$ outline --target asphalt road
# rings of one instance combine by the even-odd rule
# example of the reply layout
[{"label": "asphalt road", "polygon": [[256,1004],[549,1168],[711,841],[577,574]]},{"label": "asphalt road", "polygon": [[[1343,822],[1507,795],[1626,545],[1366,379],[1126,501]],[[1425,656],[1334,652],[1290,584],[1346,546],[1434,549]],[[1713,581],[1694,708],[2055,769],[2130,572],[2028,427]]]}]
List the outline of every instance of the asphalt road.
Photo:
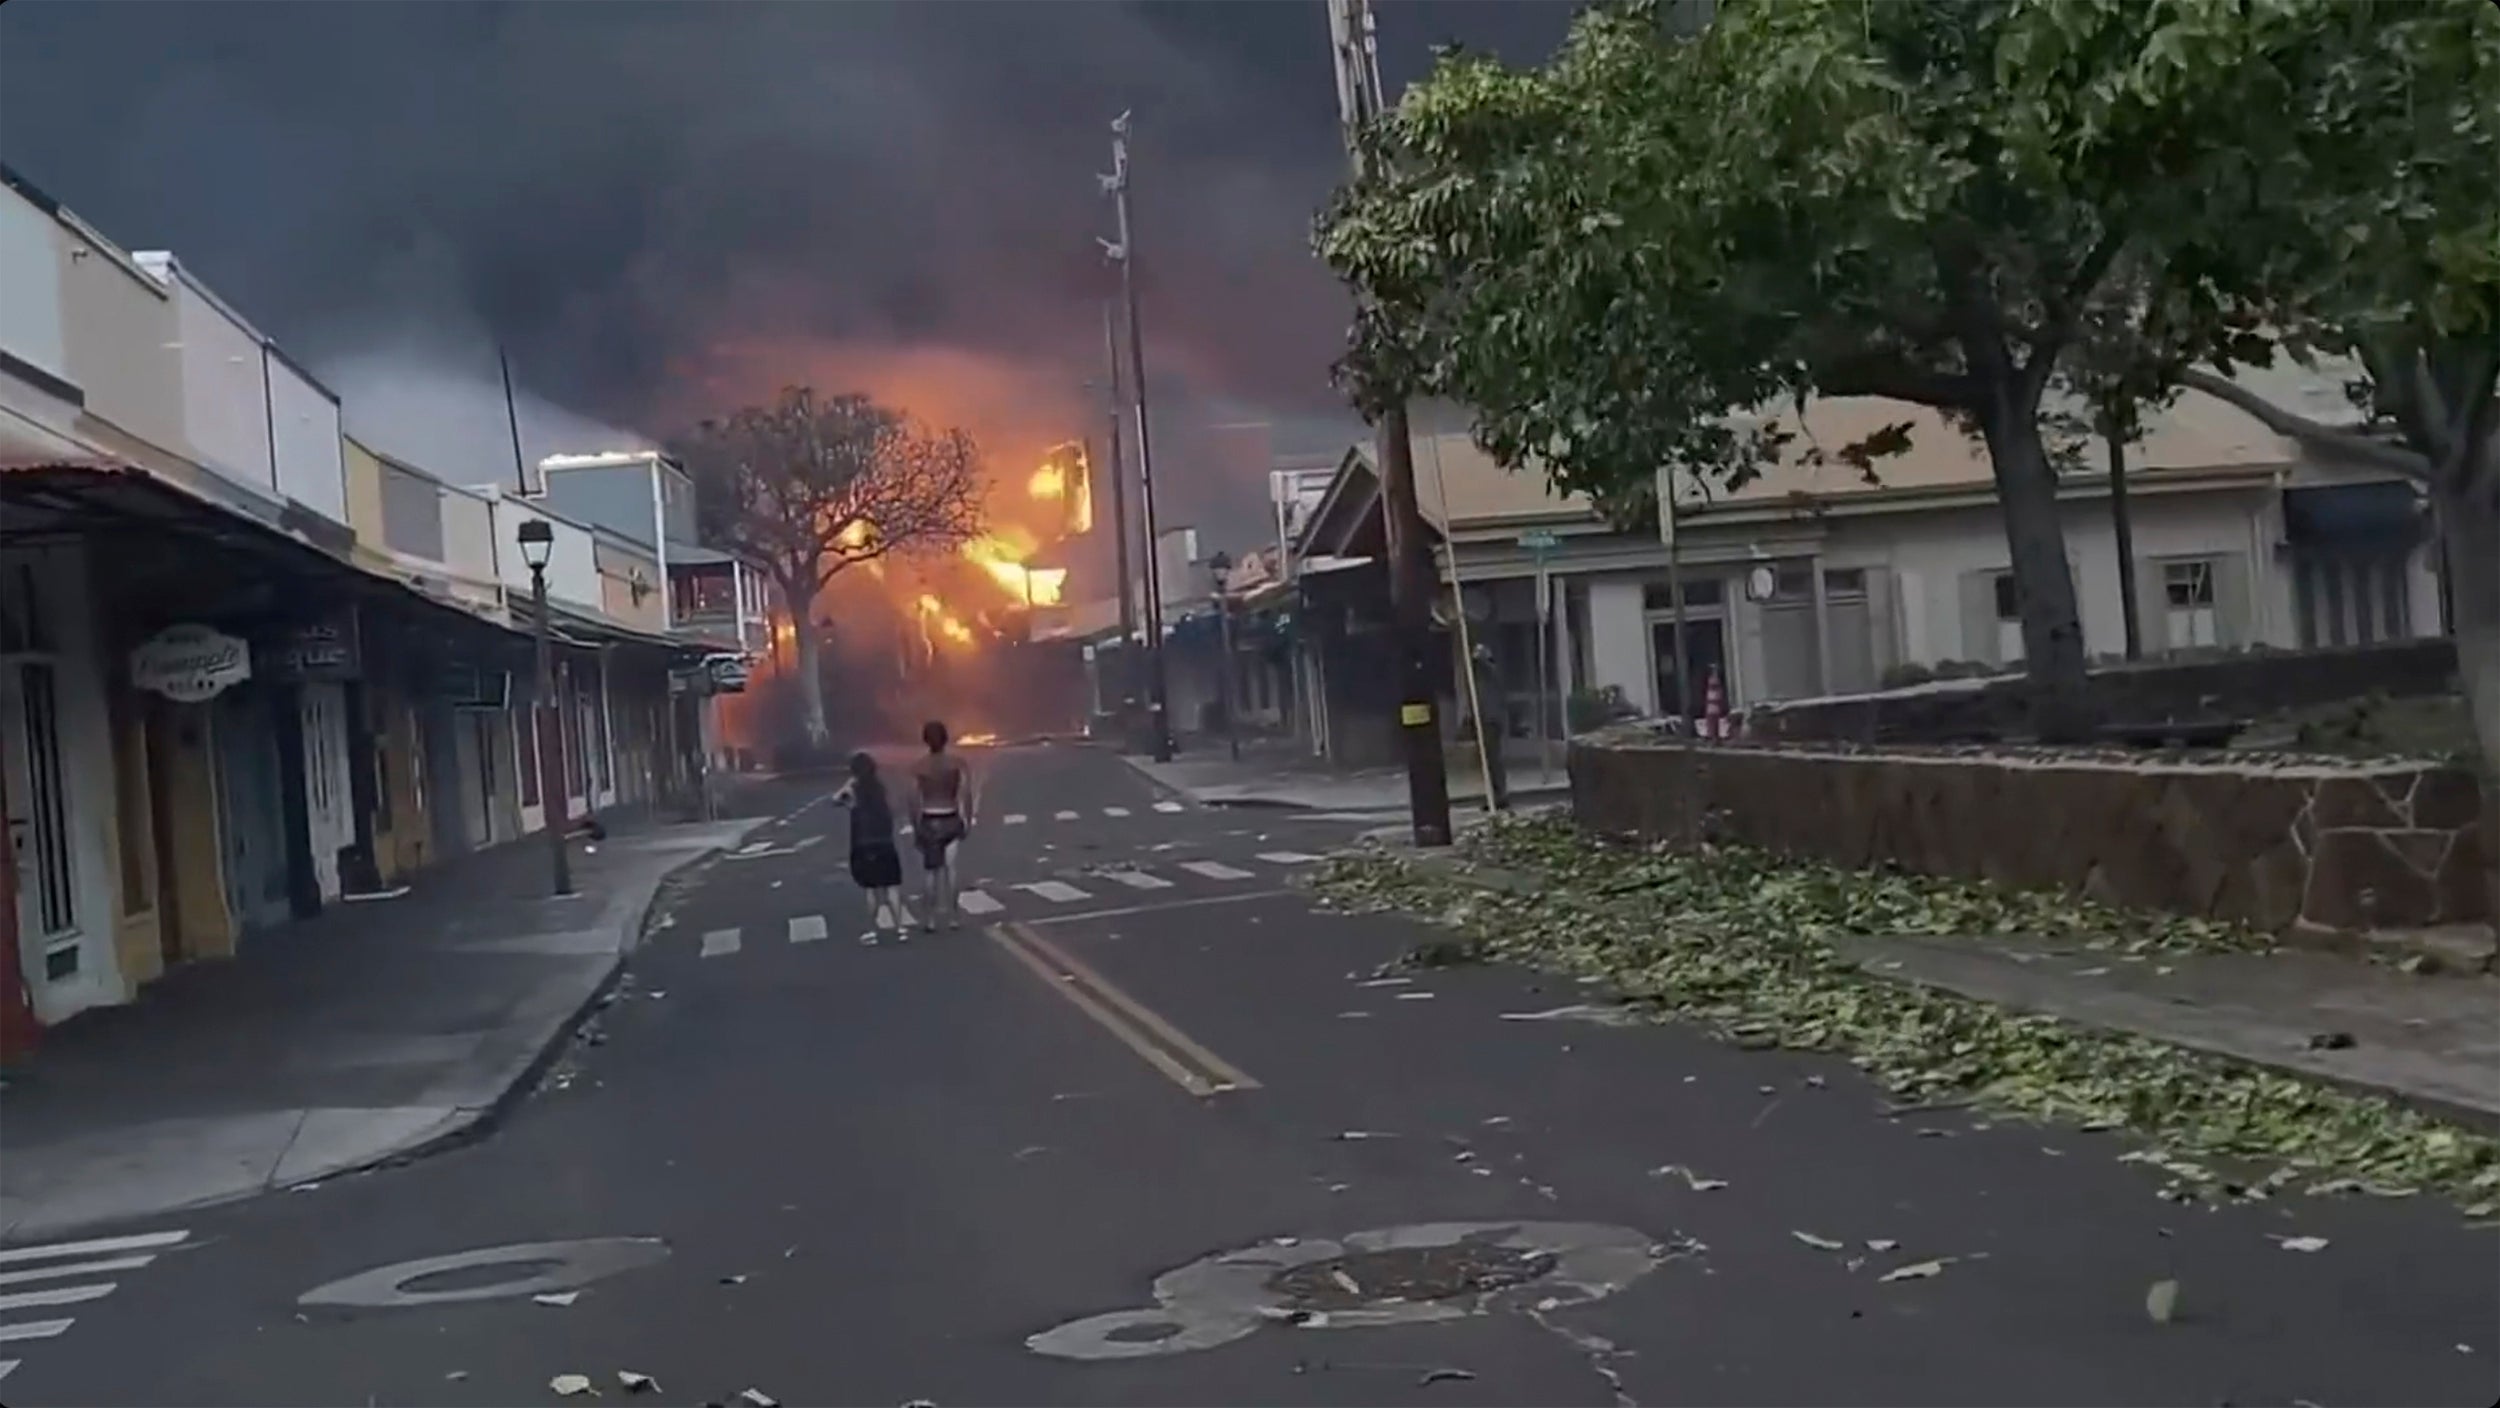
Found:
[{"label": "asphalt road", "polygon": [[[1402,921],[1315,911],[1288,878],[1356,827],[1174,804],[1112,756],[1082,747],[984,754],[984,822],[966,846],[967,880],[998,905],[965,930],[874,948],[842,868],[842,814],[807,805],[686,885],[589,1039],[491,1139],[410,1165],[196,1215],[57,1336],[22,1344],[0,1400],[20,1404],[508,1404],[557,1401],[555,1376],[584,1374],[607,1401],[636,1397],[620,1370],[656,1379],[649,1402],[935,1403],[2488,1405],[2500,1388],[2500,1238],[2425,1202],[2295,1200],[2212,1212],[2169,1204],[2111,1136],[1977,1121],[1962,1112],[1898,1116],[1842,1062],[1736,1050],[1677,1029],[1611,1027],[1554,1014],[1583,995],[1514,971],[1462,968],[1377,984],[1372,971],[1427,932]],[[533,1301],[578,1262],[538,1260],[553,1279],[494,1292],[533,1267],[406,1280],[400,1293],[484,1295],[419,1305],[304,1303],[320,1287],[378,1267],[515,1244],[633,1237],[563,1305]],[[1465,1251],[1331,1256],[1348,1233],[1453,1222],[1495,1225]],[[1155,1278],[1232,1248],[1257,1262],[1177,1279],[1157,1312]],[[56,1280],[6,1281],[43,1260],[0,1261],[0,1298]],[[2148,1286],[2179,1283],[2171,1322],[2147,1315]],[[1431,1298],[1481,1275],[1483,1313],[1476,1297]]]}]

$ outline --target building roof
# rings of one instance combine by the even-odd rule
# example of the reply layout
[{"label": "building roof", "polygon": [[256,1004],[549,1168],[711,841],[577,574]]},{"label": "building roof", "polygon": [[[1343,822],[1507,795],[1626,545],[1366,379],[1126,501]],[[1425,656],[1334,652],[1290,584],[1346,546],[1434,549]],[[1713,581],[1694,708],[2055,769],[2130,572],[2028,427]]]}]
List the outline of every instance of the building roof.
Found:
[{"label": "building roof", "polygon": [[[1766,412],[1762,418],[1800,433],[1783,449],[1781,460],[1736,490],[1678,482],[1678,505],[1771,503],[1804,495],[1819,500],[1988,489],[1993,478],[1985,448],[1933,408],[1881,398],[1851,397],[1809,400],[1802,416],[1788,408]],[[1429,524],[1445,534],[1508,531],[1532,525],[1585,523],[1595,508],[1585,495],[1557,493],[1534,461],[1517,472],[1504,469],[1462,433],[1417,434],[1413,439],[1418,505]],[[2151,420],[2143,438],[2129,448],[2131,473],[2252,469],[2289,465],[2299,457],[2293,445],[2236,408],[2200,392],[2189,391]],[[2292,410],[2330,423],[2359,419],[2340,389],[2348,369],[2329,364],[2313,371],[2290,365],[2240,371],[2236,379]],[[1310,516],[1306,542],[1323,536],[1321,521],[1369,513],[1375,484],[1368,444],[1349,448],[1329,490]],[[1875,461],[1874,480],[1830,457],[1843,447],[1895,422],[1908,424],[1909,449]],[[2106,462],[2104,443],[2092,436],[2082,451],[2095,470]]]}]

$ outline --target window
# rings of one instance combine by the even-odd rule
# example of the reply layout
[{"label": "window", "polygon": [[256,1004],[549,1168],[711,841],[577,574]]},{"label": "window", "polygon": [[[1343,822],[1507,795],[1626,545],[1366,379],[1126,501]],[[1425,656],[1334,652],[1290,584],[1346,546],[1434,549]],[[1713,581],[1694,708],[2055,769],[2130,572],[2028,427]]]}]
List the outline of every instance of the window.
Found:
[{"label": "window", "polygon": [[516,712],[514,733],[517,745],[521,804],[525,807],[541,805],[541,771],[538,759],[537,734],[542,711],[532,704],[523,706]]},{"label": "window", "polygon": [[1993,603],[1997,634],[1997,663],[2004,665],[2015,665],[2023,661],[2025,653],[2018,587],[2012,573],[2007,571],[1996,574],[1993,580]]},{"label": "window", "polygon": [[1811,569],[1803,566],[1793,567],[1775,568],[1772,601],[1776,603],[1791,604],[1811,602],[1813,595],[1813,578]]},{"label": "window", "polygon": [[[1724,580],[1716,577],[1687,577],[1683,584],[1684,605],[1689,609],[1721,606],[1724,600]],[[1674,605],[1671,583],[1659,582],[1643,585],[1644,610],[1655,612],[1672,612]]]},{"label": "window", "polygon": [[2164,563],[2163,572],[2166,618],[2166,640],[2172,649],[2209,648],[2219,644],[2217,612],[2215,606],[2214,564],[2210,559]]},{"label": "window", "polygon": [[1867,591],[1867,577],[1865,569],[1859,568],[1830,569],[1825,572],[1825,588],[1827,599],[1854,598],[1863,598]]}]

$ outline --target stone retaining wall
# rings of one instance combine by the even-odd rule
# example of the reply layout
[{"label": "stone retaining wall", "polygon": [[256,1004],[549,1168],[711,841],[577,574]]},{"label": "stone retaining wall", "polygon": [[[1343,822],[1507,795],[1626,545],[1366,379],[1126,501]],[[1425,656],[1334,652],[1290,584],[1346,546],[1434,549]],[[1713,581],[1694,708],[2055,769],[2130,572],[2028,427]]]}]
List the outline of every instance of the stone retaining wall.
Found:
[{"label": "stone retaining wall", "polygon": [[1574,813],[1583,827],[1685,843],[1706,839],[1739,842],[1856,867],[1892,865],[1912,872],[2067,890],[2126,906],[2237,921],[2277,935],[2323,937],[2490,921],[2495,850],[2481,830],[2478,779],[2463,768],[2431,763],[2342,764],[2331,761],[2200,763],[2064,750],[1859,750],[1797,745],[1681,743],[1622,728],[1573,740],[1569,764]]},{"label": "stone retaining wall", "polygon": [[[2302,651],[2254,651],[2202,659],[2153,661],[2095,668],[2087,687],[2095,715],[2116,724],[2135,725],[2222,718],[2244,719],[2379,693],[2395,698],[2443,693],[2454,688],[2457,666],[2454,642],[2442,637],[2378,645]],[[2029,687],[2023,675],[1937,681],[1876,693],[1769,703],[1748,711],[1744,727],[1749,737],[1790,741],[1929,742],[2018,738],[2027,734]]]}]

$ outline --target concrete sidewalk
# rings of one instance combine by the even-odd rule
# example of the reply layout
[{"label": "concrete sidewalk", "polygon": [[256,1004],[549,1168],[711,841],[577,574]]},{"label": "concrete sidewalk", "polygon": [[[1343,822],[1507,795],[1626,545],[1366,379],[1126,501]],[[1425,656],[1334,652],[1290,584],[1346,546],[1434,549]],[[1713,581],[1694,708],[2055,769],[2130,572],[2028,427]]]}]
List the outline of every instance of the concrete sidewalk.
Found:
[{"label": "concrete sidewalk", "polygon": [[237,960],[193,965],[166,977],[130,1005],[91,1013],[50,1033],[32,1067],[0,1090],[0,1240],[48,1236],[93,1223],[154,1216],[376,1165],[479,1131],[520,1091],[615,976],[666,876],[745,837],[761,817],[696,824],[624,823],[598,844],[575,843],[575,896],[550,898],[544,844],[525,841],[456,859],[421,875],[400,899],[334,904],[317,917],[247,939]]},{"label": "concrete sidewalk", "polygon": [[1843,939],[1843,948],[1871,975],[1935,988],[2101,1030],[2127,1032],[2345,1087],[2389,1095],[2448,1118],[2500,1132],[2500,981],[2489,977],[2421,977],[2344,956],[2288,949],[2265,953],[2168,954],[2131,958],[2079,944],[1994,935],[1984,939],[1909,937]]},{"label": "concrete sidewalk", "polygon": [[[1237,762],[1222,740],[1190,739],[1186,751],[1167,764],[1126,752],[1118,755],[1163,788],[1209,805],[1267,807],[1376,817],[1403,816],[1409,806],[1405,768],[1337,769],[1314,757],[1300,743],[1269,739],[1244,742]],[[1516,805],[1568,795],[1568,777],[1561,767],[1558,748],[1554,767],[1545,772],[1534,758],[1514,755],[1509,762],[1510,798]],[[1448,780],[1453,807],[1461,811],[1483,809],[1484,785],[1472,751],[1462,758],[1453,744]]]}]

